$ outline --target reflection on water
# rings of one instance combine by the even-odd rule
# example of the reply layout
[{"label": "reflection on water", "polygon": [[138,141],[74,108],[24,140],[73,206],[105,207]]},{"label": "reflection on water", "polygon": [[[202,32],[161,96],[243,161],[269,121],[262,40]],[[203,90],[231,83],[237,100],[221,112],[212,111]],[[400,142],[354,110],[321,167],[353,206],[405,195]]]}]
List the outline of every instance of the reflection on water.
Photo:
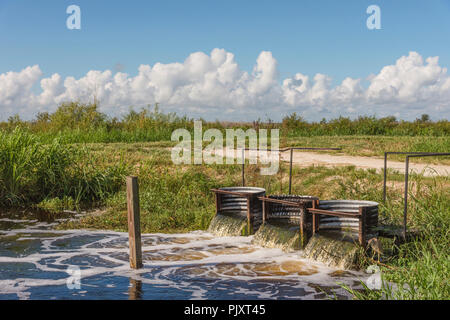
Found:
[{"label": "reflection on water", "polygon": [[[0,299],[215,299],[325,299],[331,297],[345,299],[350,297],[338,283],[343,283],[355,287],[359,286],[359,278],[363,279],[364,275],[353,271],[341,271],[299,258],[298,252],[286,253],[279,249],[263,248],[252,244],[252,237],[216,237],[209,233],[200,231],[183,234],[142,234],[144,268],[137,270],[129,269],[127,233],[76,230],[68,231],[53,230],[54,226],[61,217],[48,221],[24,215],[0,217]],[[73,286],[78,274],[80,286]],[[80,272],[73,272],[74,268]]]},{"label": "reflection on water", "polygon": [[140,300],[142,296],[142,283],[140,280],[136,280],[132,278],[130,278],[130,287],[128,293],[129,291],[129,300]]}]

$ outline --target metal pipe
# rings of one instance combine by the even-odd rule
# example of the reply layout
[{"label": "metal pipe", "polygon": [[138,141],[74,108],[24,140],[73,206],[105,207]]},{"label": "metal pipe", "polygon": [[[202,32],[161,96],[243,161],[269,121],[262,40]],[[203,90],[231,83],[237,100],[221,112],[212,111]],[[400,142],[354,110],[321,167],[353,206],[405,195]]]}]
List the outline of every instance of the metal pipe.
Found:
[{"label": "metal pipe", "polygon": [[422,155],[433,154],[435,153],[425,152],[395,152],[389,151],[384,153],[385,154],[384,161],[384,172],[383,191],[383,201],[385,204],[386,200],[386,195],[387,173],[387,158],[388,154],[393,154],[412,155]]},{"label": "metal pipe", "polygon": [[403,224],[403,234],[404,240],[406,240],[407,224],[407,211],[408,191],[408,187],[409,167],[409,156],[407,156],[405,162],[405,179],[404,198],[404,205]]},{"label": "metal pipe", "polygon": [[333,150],[338,151],[343,149],[340,148],[326,148],[328,147],[324,148],[310,147],[292,147],[289,149],[302,150],[325,150],[323,151],[329,150]]},{"label": "metal pipe", "polygon": [[245,149],[242,149],[242,185],[244,188],[245,184]]},{"label": "metal pipe", "polygon": [[409,158],[414,157],[420,157],[441,156],[450,156],[450,153],[414,153],[410,155],[407,155],[405,162],[405,180],[404,201],[404,211],[403,224],[404,222],[403,229],[403,234],[404,240],[406,240],[407,228],[407,220],[408,198],[408,189],[409,167]]},{"label": "metal pipe", "polygon": [[291,194],[292,180],[292,173],[293,157],[293,148],[291,148],[290,151],[290,164],[289,181],[289,194],[288,192],[289,196]]},{"label": "metal pipe", "polygon": [[281,157],[281,152],[284,152],[290,150],[291,155],[290,156],[290,164],[289,185],[289,194],[291,194],[292,189],[292,176],[293,154],[293,150],[321,150],[323,151],[328,150],[332,150],[336,151],[343,150],[340,148],[326,148],[306,147],[288,147],[290,148],[278,149],[263,149],[247,148],[243,148],[242,150],[243,154],[242,173],[242,186],[245,186],[244,170],[245,166],[245,152],[246,150],[250,151],[251,150],[264,151],[279,152],[279,157]]},{"label": "metal pipe", "polygon": [[387,201],[386,200],[386,190],[387,172],[387,152],[385,152],[384,155],[384,175],[383,192],[383,202]]}]

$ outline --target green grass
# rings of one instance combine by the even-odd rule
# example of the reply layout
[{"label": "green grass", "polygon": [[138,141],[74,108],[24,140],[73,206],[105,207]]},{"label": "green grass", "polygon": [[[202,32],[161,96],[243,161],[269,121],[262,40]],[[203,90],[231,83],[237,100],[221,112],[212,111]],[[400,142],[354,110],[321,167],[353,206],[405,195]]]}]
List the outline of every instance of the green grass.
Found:
[{"label": "green grass", "polygon": [[[18,115],[9,118],[8,122],[0,122],[0,129],[10,131],[19,126],[28,129],[32,132],[41,136],[42,141],[51,142],[57,135],[63,143],[96,143],[129,142],[170,141],[172,132],[178,128],[184,128],[193,133],[194,120],[185,116],[181,117],[173,113],[164,114],[156,104],[154,108],[149,106],[138,111],[132,109],[120,119],[110,117],[100,112],[97,104],[84,104],[77,102],[67,102],[60,105],[54,113],[39,113],[33,121],[22,121]],[[289,139],[296,139],[308,137],[358,136],[445,137],[450,137],[450,122],[446,119],[432,122],[426,114],[414,121],[398,121],[393,117],[377,118],[373,116],[365,116],[354,119],[340,117],[336,119],[324,120],[317,122],[308,122],[294,113],[284,118],[281,122],[275,122],[270,119],[264,122],[259,120],[251,122],[209,122],[202,120],[203,129],[214,128],[221,130],[223,134],[227,128],[257,129],[280,129],[282,137]],[[426,149],[436,144],[429,139],[425,144],[416,146],[417,148]]]},{"label": "green grass", "polygon": [[[449,177],[426,179],[418,174],[411,177],[408,212],[408,228],[418,230],[421,237],[400,246],[394,245],[397,255],[386,259],[387,266],[381,266],[382,276],[384,282],[382,290],[371,290],[367,288],[363,292],[346,289],[358,299],[450,299],[450,287],[448,279],[450,272],[450,216]],[[341,195],[381,201],[379,188],[375,188],[381,178],[374,174],[357,177],[354,173],[353,178],[342,184]],[[382,213],[382,223],[392,225],[400,225],[403,215],[403,208],[402,193],[391,190],[388,195],[389,200],[385,205],[381,205]],[[367,260],[366,265],[374,263]]]},{"label": "green grass", "polygon": [[123,178],[127,170],[126,166],[119,161],[117,164],[101,167],[102,159],[93,157],[87,149],[80,146],[73,146],[61,143],[57,137],[49,144],[44,144],[39,137],[17,127],[12,133],[0,132],[0,206],[6,207],[39,205],[45,207],[60,200],[71,203],[75,206],[100,204],[121,187]]}]

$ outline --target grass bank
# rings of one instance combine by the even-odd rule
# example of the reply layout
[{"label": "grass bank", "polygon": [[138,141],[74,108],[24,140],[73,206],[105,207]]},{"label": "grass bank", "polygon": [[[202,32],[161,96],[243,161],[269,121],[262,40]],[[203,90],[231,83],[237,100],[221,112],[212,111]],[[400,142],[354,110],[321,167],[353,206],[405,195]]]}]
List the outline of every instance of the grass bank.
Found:
[{"label": "grass bank", "polygon": [[17,127],[12,133],[0,132],[0,207],[30,207],[34,206],[57,211],[63,209],[70,210],[84,206],[102,205],[108,197],[120,189],[124,175],[127,171],[126,165],[118,161],[107,166],[102,166],[102,158],[93,157],[89,150],[81,146],[73,146],[61,143],[60,139],[55,138],[49,143],[44,143],[40,137]]}]

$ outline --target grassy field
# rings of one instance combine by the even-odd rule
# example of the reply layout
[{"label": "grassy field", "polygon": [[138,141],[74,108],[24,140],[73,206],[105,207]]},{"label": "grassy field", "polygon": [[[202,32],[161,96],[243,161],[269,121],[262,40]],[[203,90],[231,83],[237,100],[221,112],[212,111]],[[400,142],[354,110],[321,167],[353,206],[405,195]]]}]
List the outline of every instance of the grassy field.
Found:
[{"label": "grassy field", "polygon": [[[392,117],[379,118],[366,116],[351,120],[343,117],[317,122],[308,122],[294,113],[287,116],[280,122],[258,120],[251,122],[209,122],[202,120],[202,126],[204,130],[211,128],[219,129],[223,133],[229,128],[254,129],[257,133],[259,129],[280,129],[280,146],[321,147],[342,147],[341,154],[383,157],[385,151],[440,152],[448,152],[450,148],[450,124],[449,120],[431,121],[427,115],[413,121],[399,121]],[[147,142],[154,142],[158,145],[172,146],[176,143],[171,142],[172,131],[182,127],[192,133],[194,129],[194,120],[184,116],[182,117],[172,113],[164,114],[157,105],[136,111],[132,109],[121,118],[111,118],[100,112],[97,104],[83,104],[76,102],[62,103],[54,113],[39,113],[34,120],[24,121],[17,116],[10,117],[7,122],[0,122],[0,132],[10,133],[19,128],[37,136],[42,144],[52,144],[56,137],[59,144],[120,143],[142,143],[143,148]],[[413,158],[411,162],[440,163],[450,164],[450,159],[422,158]],[[402,160],[402,156],[392,155],[389,159]]]},{"label": "grassy field", "polygon": [[[142,232],[182,232],[207,228],[214,214],[215,206],[211,188],[241,185],[241,165],[173,165],[169,150],[175,143],[167,139],[167,133],[178,125],[189,128],[190,120],[175,117],[165,118],[156,113],[140,118],[139,114],[130,116],[130,123],[138,124],[142,120],[142,128],[138,130],[121,128],[127,121],[115,128],[97,127],[94,132],[103,132],[96,137],[88,128],[93,123],[103,123],[103,119],[82,112],[76,123],[86,124],[86,128],[70,125],[72,129],[57,131],[45,122],[57,121],[43,118],[35,123],[18,123],[13,127],[5,127],[0,130],[0,207],[7,208],[16,207],[39,208],[56,213],[62,210],[102,208],[101,214],[87,215],[80,220],[64,223],[59,228],[88,228],[127,231],[125,175],[135,175],[139,177]],[[387,288],[382,291],[355,292],[356,298],[450,299],[448,276],[450,272],[450,196],[450,177],[425,178],[420,175],[411,175],[408,226],[421,231],[422,238],[396,248],[390,247],[387,251],[398,251],[397,255],[386,258],[382,268],[385,279],[397,283],[402,289],[393,293]],[[362,170],[351,166],[335,168],[316,166],[302,168],[293,166],[293,194],[316,195],[321,199],[358,199],[380,202],[380,219],[383,224],[400,225],[403,211],[403,175],[389,174],[387,204],[382,203],[382,174],[373,170]],[[450,139],[445,122],[428,127],[441,128],[440,135],[391,136],[381,135],[350,135],[296,136],[295,130],[281,136],[280,146],[342,147],[343,154],[381,157],[385,151],[425,151],[448,152],[450,148]],[[261,176],[257,165],[246,165],[246,184],[265,188],[268,194],[288,193],[288,163],[282,163],[281,168],[275,176]],[[438,159],[414,159],[419,162],[450,163],[450,158]],[[62,123],[68,120],[60,114],[54,118]],[[416,123],[418,128],[426,128],[427,124]],[[391,157],[399,161],[403,157]],[[12,119],[7,125],[14,125]]]}]

